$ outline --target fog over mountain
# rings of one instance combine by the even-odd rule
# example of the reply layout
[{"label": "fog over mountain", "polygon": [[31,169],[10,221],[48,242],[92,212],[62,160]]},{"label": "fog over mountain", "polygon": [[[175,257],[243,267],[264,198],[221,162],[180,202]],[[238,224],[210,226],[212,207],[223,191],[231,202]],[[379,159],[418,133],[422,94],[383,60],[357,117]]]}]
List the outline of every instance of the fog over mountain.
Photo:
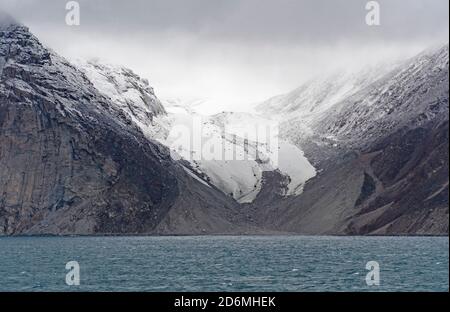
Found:
[{"label": "fog over mountain", "polygon": [[79,1],[81,8],[81,24],[78,28],[65,25],[65,2],[54,0],[43,1],[29,0],[18,1],[0,0],[0,8],[8,12],[23,22],[47,45],[68,58],[93,58],[101,55],[106,62],[124,65],[149,78],[160,98],[198,98],[207,99],[212,113],[224,110],[247,110],[249,104],[260,102],[272,96],[290,91],[312,77],[337,68],[360,68],[369,63],[402,59],[412,56],[436,42],[443,42],[448,35],[448,0],[381,1],[381,26],[370,27],[365,24],[366,1],[358,0],[319,1],[307,0],[292,0],[272,1],[268,0],[226,1],[194,0],[190,1],[160,0],[124,2],[120,1]]},{"label": "fog over mountain", "polygon": [[381,25],[370,27],[365,23],[365,1],[338,1],[330,4],[320,1],[226,2],[192,0],[187,2],[134,1],[132,6],[124,6],[118,1],[81,1],[81,24],[78,28],[65,25],[65,7],[55,1],[0,2],[7,13],[0,14],[0,235],[31,234],[259,234],[360,235],[448,235],[448,126],[449,94],[448,4],[439,0],[407,2],[381,1]]}]

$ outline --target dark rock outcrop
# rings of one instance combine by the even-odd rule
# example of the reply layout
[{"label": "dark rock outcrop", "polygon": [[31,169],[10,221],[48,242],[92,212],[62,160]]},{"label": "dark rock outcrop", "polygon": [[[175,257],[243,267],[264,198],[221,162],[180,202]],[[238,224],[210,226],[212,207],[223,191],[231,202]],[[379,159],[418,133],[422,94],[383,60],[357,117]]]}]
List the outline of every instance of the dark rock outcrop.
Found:
[{"label": "dark rock outcrop", "polygon": [[166,148],[146,138],[129,117],[118,109],[92,85],[85,75],[65,60],[46,48],[23,25],[9,24],[0,27],[0,234],[32,234],[41,233],[64,234],[88,234],[177,233],[181,234],[242,232],[246,229],[240,226],[239,213],[236,203],[217,190],[206,186],[188,176],[180,165],[172,161]]},{"label": "dark rock outcrop", "polygon": [[[284,132],[301,147],[319,170],[316,177],[307,182],[301,195],[289,197],[281,196],[285,177],[276,171],[264,173],[262,190],[252,204],[241,205],[211,185],[189,174],[189,163],[172,161],[167,148],[152,139],[151,132],[144,134],[142,129],[152,129],[154,116],[166,113],[148,83],[131,72],[120,69],[120,77],[125,77],[125,92],[130,90],[143,100],[137,104],[121,94],[111,97],[97,88],[87,74],[46,48],[24,26],[4,21],[0,25],[0,235],[39,234],[232,234],[277,233],[359,235],[448,234],[448,169],[449,124],[448,119],[448,46],[430,54],[421,55],[369,85],[364,82],[364,88],[314,119],[314,136],[301,141],[294,119]],[[107,73],[114,69],[91,63],[94,69]],[[114,82],[115,87],[122,90],[122,84]]]},{"label": "dark rock outcrop", "polygon": [[316,177],[307,182],[303,194],[292,198],[273,198],[267,201],[259,200],[265,196],[265,188],[255,202],[257,210],[267,212],[266,218],[258,218],[257,226],[304,234],[369,235],[448,235],[449,229],[449,156],[448,152],[449,142],[448,113],[449,109],[448,50],[447,46],[422,53],[333,107],[314,121],[314,136],[304,138],[296,129],[301,120],[290,120],[281,125],[286,136],[299,145],[320,172]]}]

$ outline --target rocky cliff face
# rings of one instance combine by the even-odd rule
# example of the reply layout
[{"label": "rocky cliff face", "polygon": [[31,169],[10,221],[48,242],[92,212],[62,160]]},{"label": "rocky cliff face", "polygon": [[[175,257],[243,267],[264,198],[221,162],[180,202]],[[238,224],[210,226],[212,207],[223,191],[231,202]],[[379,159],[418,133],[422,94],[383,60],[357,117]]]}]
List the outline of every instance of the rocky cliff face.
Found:
[{"label": "rocky cliff face", "polygon": [[96,89],[109,99],[116,108],[121,110],[125,113],[144,131],[153,127],[154,125],[153,121],[155,117],[165,115],[166,111],[160,101],[156,96],[154,90],[149,84],[148,80],[141,78],[131,70],[127,68],[107,64],[103,64],[96,60],[84,61],[79,60],[75,62],[78,69],[82,71],[94,85]]},{"label": "rocky cliff face", "polygon": [[272,217],[258,220],[260,225],[306,234],[342,234],[361,235],[374,234],[387,235],[410,234],[448,234],[449,229],[448,148],[448,95],[448,46],[428,51],[406,62],[364,88],[337,103],[325,103],[328,109],[309,119],[309,134],[302,131],[302,120],[295,117],[281,125],[283,135],[302,147],[318,169],[319,174],[307,183],[304,193],[295,198],[275,198],[256,203]]},{"label": "rocky cliff face", "polygon": [[324,115],[316,119],[313,126],[316,132],[333,138],[354,148],[372,145],[374,141],[381,140],[400,129],[425,127],[430,122],[440,122],[448,118],[449,80],[448,76],[449,58],[449,47],[447,45],[440,48],[426,51],[401,65],[360,91],[335,105]]},{"label": "rocky cliff face", "polygon": [[[116,107],[122,103],[113,103],[114,99],[108,98],[98,91],[85,74],[54,53],[42,46],[26,27],[15,24],[7,24],[0,27],[0,234],[44,233],[67,234],[116,233],[202,233],[240,231],[238,210],[235,203],[217,190],[203,185],[185,173],[180,164],[172,162],[166,148],[146,138],[132,118]],[[155,100],[154,105],[146,114],[163,114],[163,109]],[[143,98],[148,101],[153,100],[143,94]]]},{"label": "rocky cliff face", "polygon": [[[350,85],[357,86],[349,91],[345,77],[337,81],[325,79],[325,85],[333,87],[323,94],[320,90],[320,83],[313,83],[262,106],[268,108],[268,114],[278,111],[293,117],[281,124],[282,139],[298,146],[317,169],[317,175],[305,183],[303,192],[287,197],[280,194],[287,181],[282,171],[267,171],[258,176],[258,195],[252,203],[240,204],[210,183],[189,162],[171,160],[167,147],[160,144],[171,121],[148,83],[128,69],[91,62],[76,67],[43,46],[25,27],[9,21],[0,25],[0,235],[31,234],[213,234],[275,233],[361,235],[372,234],[448,234],[448,46],[422,54],[379,77],[379,71],[369,73],[367,77],[350,76]],[[321,96],[316,100],[306,96],[311,93]],[[291,103],[287,111],[277,106]]]}]

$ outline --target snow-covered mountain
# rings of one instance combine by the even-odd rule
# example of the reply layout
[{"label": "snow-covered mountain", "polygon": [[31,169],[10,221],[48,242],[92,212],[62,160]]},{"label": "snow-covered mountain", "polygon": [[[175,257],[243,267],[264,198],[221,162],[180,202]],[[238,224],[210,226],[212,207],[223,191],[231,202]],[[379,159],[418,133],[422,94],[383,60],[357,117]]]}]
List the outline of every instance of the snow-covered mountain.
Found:
[{"label": "snow-covered mountain", "polygon": [[327,113],[314,121],[313,128],[322,135],[331,136],[339,141],[345,141],[351,144],[365,145],[400,129],[406,127],[414,128],[422,126],[436,118],[440,118],[448,114],[448,86],[449,46],[445,46],[428,50],[402,64],[388,74],[377,80],[376,82],[334,105]]},{"label": "snow-covered mountain", "polygon": [[[149,140],[142,130],[151,126],[152,118],[163,117],[164,111],[146,82],[126,70],[88,64],[89,71],[81,71],[62,57],[43,46],[35,36],[24,26],[14,22],[0,23],[0,235],[25,234],[92,234],[97,233],[120,234],[143,233],[149,234],[226,233],[247,230],[252,227],[244,223],[236,202],[215,188],[205,185],[186,172],[181,164],[170,159],[168,149],[154,140]],[[98,72],[92,72],[94,66]]]},{"label": "snow-covered mountain", "polygon": [[396,63],[388,62],[371,66],[358,70],[351,69],[334,71],[334,72],[319,75],[303,84],[298,88],[286,94],[279,95],[269,99],[262,103],[256,105],[255,110],[265,115],[273,115],[283,119],[298,118],[308,124],[313,120],[324,113],[336,104],[368,86],[392,70]]},{"label": "snow-covered mountain", "polygon": [[[126,68],[104,64],[98,61],[71,63],[45,47],[22,25],[9,22],[0,27],[0,234],[40,233],[71,234],[113,233],[182,234],[287,232],[305,234],[448,234],[448,57],[448,45],[427,51],[394,67],[371,68],[362,72],[338,74],[314,80],[285,96],[279,96],[260,105],[258,114],[225,112],[211,115],[202,113],[206,102],[186,100],[160,101],[147,81]],[[258,127],[270,132],[257,131]]]},{"label": "snow-covered mountain", "polygon": [[323,126],[322,120],[330,116],[330,111],[341,102],[371,86],[376,81],[388,74],[398,66],[398,62],[383,62],[360,69],[343,69],[331,72],[319,74],[315,77],[289,93],[276,96],[254,106],[257,113],[278,120],[280,124],[280,138],[291,143],[300,148],[306,144],[314,141],[314,145],[327,147],[328,150],[317,151],[309,155],[311,162],[317,162],[334,154],[340,146],[332,134],[322,133],[318,127]]},{"label": "snow-covered mountain", "polygon": [[[255,128],[263,128],[268,129],[272,126],[278,131],[278,123],[252,114],[227,112],[204,118],[205,135],[209,141],[215,141],[214,145],[225,146],[233,150],[238,159],[208,160],[196,161],[195,165],[210,178],[213,183],[221,189],[230,194],[241,203],[252,202],[260,192],[263,181],[263,172],[270,171],[278,171],[286,178],[286,182],[280,193],[286,196],[301,194],[305,182],[316,175],[315,169],[309,162],[299,148],[279,138],[278,133],[272,138],[277,142],[271,142],[265,137],[256,137],[262,133],[252,132],[242,133],[240,129]],[[244,157],[246,155],[258,155],[252,159],[244,160],[238,156]]]},{"label": "snow-covered mountain", "polygon": [[73,62],[77,67],[83,71],[90,81],[94,84],[95,88],[110,99],[112,104],[118,109],[124,113],[140,127],[144,133],[150,137],[154,137],[158,131],[155,127],[154,119],[159,116],[164,116],[166,113],[160,101],[155,94],[147,79],[143,79],[137,75],[131,70],[121,66],[116,66],[109,64],[103,64],[95,60],[86,61],[78,59]]},{"label": "snow-covered mountain", "polygon": [[261,114],[276,115],[281,119],[281,137],[301,148],[317,168],[318,174],[308,182],[304,191],[300,196],[281,201],[276,197],[257,202],[259,209],[267,210],[270,217],[260,220],[261,224],[269,225],[270,220],[279,220],[271,227],[305,233],[391,234],[402,233],[448,233],[448,150],[449,82],[448,77],[449,49],[448,45],[430,49],[397,65],[380,77],[376,75],[370,78],[358,77],[362,81],[368,81],[355,88],[340,87],[354,84],[350,77],[349,83],[339,80],[331,84],[325,81],[333,81],[334,77],[319,79],[315,88],[308,84],[287,95],[270,100],[259,106]]},{"label": "snow-covered mountain", "polygon": [[348,148],[352,145],[363,145],[409,124],[418,125],[448,112],[446,68],[448,64],[448,45],[430,49],[409,60],[372,66],[357,72],[345,71],[322,76],[312,80],[286,95],[277,96],[258,105],[257,110],[262,116],[273,116],[281,122],[281,137],[299,146],[308,142],[314,142],[315,145],[326,146],[330,148]]},{"label": "snow-covered mountain", "polygon": [[[351,148],[345,134],[351,134],[354,141],[357,137],[363,142],[369,142],[370,136],[365,129],[376,129],[379,133],[385,129],[394,129],[393,125],[384,127],[373,125],[383,115],[387,116],[394,106],[393,99],[402,102],[400,86],[412,87],[415,82],[418,87],[423,82],[435,81],[436,77],[429,75],[442,75],[448,58],[448,48],[444,47],[430,56],[430,51],[402,64],[384,64],[384,66],[375,66],[356,72],[335,73],[311,81],[286,95],[273,98],[258,106],[259,114],[227,112],[208,116],[200,113],[201,108],[207,101],[197,99],[184,101],[180,99],[163,101],[165,108],[157,110],[162,113],[149,117],[145,114],[134,117],[133,111],[143,111],[146,105],[140,98],[126,96],[130,92],[116,84],[107,83],[111,81],[122,81],[131,77],[137,81],[145,81],[136,75],[128,75],[129,70],[109,65],[102,65],[97,61],[95,66],[89,63],[81,66],[96,86],[108,97],[118,99],[119,103],[128,103],[117,106],[135,119],[136,123],[149,138],[156,140],[179,153],[190,164],[184,168],[190,174],[207,185],[214,186],[241,203],[252,203],[258,196],[263,188],[265,171],[277,171],[285,178],[278,191],[283,196],[297,196],[302,194],[305,183],[317,175],[317,170],[305,156],[302,150],[303,143],[313,143],[320,146],[313,154],[307,154],[314,160],[328,153],[327,148],[337,150],[332,155]],[[215,158],[217,151],[212,152],[210,158],[201,156],[196,157],[192,146],[175,146],[179,133],[173,133],[173,129],[181,125],[192,134],[195,120],[200,120],[201,141],[208,146],[218,146],[222,148],[221,154],[231,149],[237,155],[259,154],[257,159],[225,159],[223,154]],[[243,137],[238,133],[233,132],[233,128],[251,125],[262,126],[275,123],[280,127],[276,151],[254,137]],[[415,107],[414,114],[425,116],[448,110],[443,97],[444,106],[424,113]],[[413,87],[409,94],[404,95],[410,102],[417,101],[417,89]],[[408,119],[403,110],[401,114],[393,114],[401,119],[394,122],[396,126]],[[435,88],[445,89],[445,78],[436,79],[444,84]],[[423,107],[434,107],[425,101],[421,101]],[[349,129],[355,129],[359,127],[355,134]],[[137,82],[131,81],[131,85],[136,86]],[[347,127],[342,127],[343,122],[347,123]],[[420,94],[427,94],[421,90]]]},{"label": "snow-covered mountain", "polygon": [[[228,112],[212,115],[201,114],[202,107],[209,102],[197,99],[189,100],[175,99],[159,101],[145,79],[141,78],[128,69],[118,66],[103,64],[98,60],[85,62],[77,60],[77,65],[93,83],[96,88],[112,101],[115,106],[131,118],[149,139],[156,140],[170,148],[191,165],[184,169],[207,185],[212,184],[241,203],[251,203],[260,192],[263,181],[263,172],[278,170],[286,179],[286,184],[279,192],[287,196],[300,194],[305,182],[315,175],[315,170],[305,157],[299,148],[285,141],[272,148],[265,138],[257,138],[251,133],[240,134],[234,130],[253,125],[254,129],[268,127],[272,124],[278,126],[274,121],[253,114]],[[180,134],[174,131],[182,125],[186,131],[194,135],[194,128],[197,121],[199,122],[200,139],[204,146],[215,146],[221,148],[220,155],[215,150],[215,155],[192,157],[197,153],[192,146],[175,146]],[[257,153],[259,157],[247,157]],[[231,157],[224,154],[233,152]]]}]

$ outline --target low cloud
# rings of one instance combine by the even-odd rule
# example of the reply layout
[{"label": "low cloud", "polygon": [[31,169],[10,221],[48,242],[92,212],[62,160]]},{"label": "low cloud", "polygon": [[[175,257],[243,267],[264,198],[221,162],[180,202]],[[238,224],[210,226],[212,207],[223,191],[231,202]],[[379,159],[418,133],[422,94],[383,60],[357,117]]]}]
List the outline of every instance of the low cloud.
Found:
[{"label": "low cloud", "polygon": [[286,92],[312,77],[337,68],[359,67],[382,60],[406,58],[435,43],[446,41],[448,37],[448,0],[379,0],[381,7],[381,27],[368,27],[365,23],[365,1],[361,0],[189,0],[141,0],[125,1],[113,0],[79,1],[81,8],[81,27],[68,27],[65,23],[65,0],[0,0],[0,7],[28,25],[43,42],[69,58],[81,57],[85,58],[98,57],[107,61],[127,65],[141,75],[148,77],[159,95],[169,97],[204,97],[216,99],[224,104],[239,107],[247,103],[257,102],[279,93]]}]

